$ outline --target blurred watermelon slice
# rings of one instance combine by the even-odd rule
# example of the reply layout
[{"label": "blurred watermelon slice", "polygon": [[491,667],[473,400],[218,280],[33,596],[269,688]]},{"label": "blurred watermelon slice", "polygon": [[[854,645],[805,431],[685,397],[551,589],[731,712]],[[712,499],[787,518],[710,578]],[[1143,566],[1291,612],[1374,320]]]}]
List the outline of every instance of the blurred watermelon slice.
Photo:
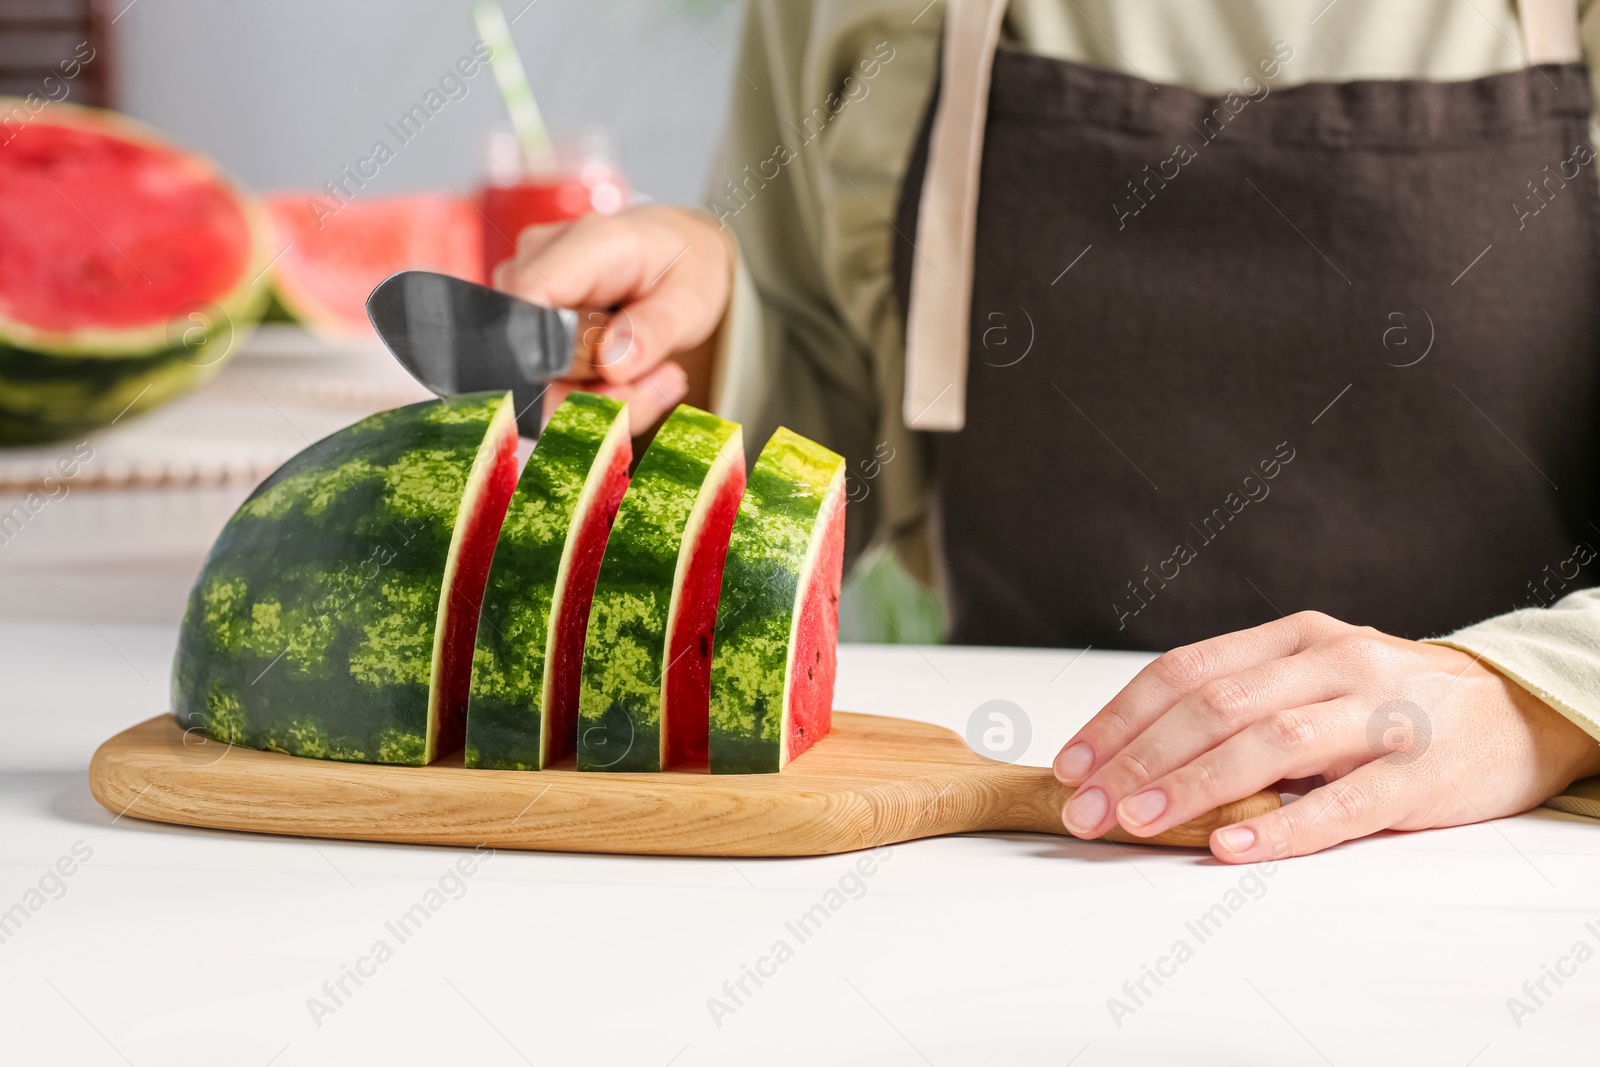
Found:
[{"label": "blurred watermelon slice", "polygon": [[336,212],[327,196],[303,192],[284,192],[267,197],[268,208],[278,235],[275,286],[279,301],[292,316],[321,334],[342,338],[374,336],[364,306],[372,289],[387,276],[404,269],[430,270],[474,281],[481,280],[481,218],[472,203],[452,194],[420,194],[346,201]]},{"label": "blurred watermelon slice", "polygon": [[106,111],[55,103],[41,110],[15,98],[0,99],[0,281],[0,443],[34,443],[78,435],[155,406],[185,392],[214,373],[262,314],[271,227],[261,203],[205,159],[173,146],[147,127]]},{"label": "blurred watermelon slice", "polygon": [[56,104],[18,128],[0,126],[0,280],[0,345],[71,357],[145,356],[171,347],[190,323],[189,312],[204,306],[230,315],[254,304],[257,281],[265,264],[266,224],[258,202],[223,176],[210,161],[173,147],[148,128],[110,112]]}]

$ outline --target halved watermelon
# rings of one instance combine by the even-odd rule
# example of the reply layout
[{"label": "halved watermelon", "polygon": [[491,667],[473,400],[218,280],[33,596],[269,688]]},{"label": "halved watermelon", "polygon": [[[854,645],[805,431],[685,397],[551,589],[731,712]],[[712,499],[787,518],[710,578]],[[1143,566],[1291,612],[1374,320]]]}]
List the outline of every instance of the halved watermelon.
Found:
[{"label": "halved watermelon", "polygon": [[642,458],[620,506],[601,567],[590,614],[583,661],[578,752],[579,770],[657,771],[674,764],[703,758],[706,744],[712,638],[728,538],[746,481],[740,425],[682,404],[664,422]]},{"label": "halved watermelon", "polygon": [[[37,441],[80,433],[174,397],[210,375],[261,316],[265,303],[270,227],[259,201],[223,176],[211,162],[172,146],[146,127],[109,112],[57,103],[18,128],[7,126],[0,154],[0,441]],[[0,98],[0,114],[13,110],[18,101]]]},{"label": "halved watermelon", "polygon": [[239,335],[226,326],[209,333],[196,334],[193,349],[181,344],[147,356],[64,356],[0,346],[0,444],[36,444],[80,436],[180,397],[214,374],[239,341]]},{"label": "halved watermelon", "polygon": [[501,521],[517,479],[517,436],[510,394],[479,393],[410,405],[375,415],[309,446],[267,479],[235,513],[213,546],[189,600],[174,665],[173,714],[185,727],[200,727],[215,740],[318,758],[405,764],[424,764],[461,745],[480,602]]},{"label": "halved watermelon", "polygon": [[481,273],[481,217],[471,203],[451,194],[421,194],[353,199],[337,205],[321,193],[287,192],[269,196],[267,202],[278,237],[274,275],[277,297],[292,316],[318,332],[337,337],[374,337],[365,309],[366,298],[380,281],[399,270],[429,270],[479,282]]},{"label": "halved watermelon", "polygon": [[479,622],[467,726],[465,762],[468,767],[537,770],[575,750],[580,676],[591,599],[612,525],[627,486],[632,455],[626,404],[610,398],[575,391],[554,411],[522,473],[502,526]]},{"label": "halved watermelon", "polygon": [[759,455],[732,530],[722,585],[711,680],[709,760],[712,773],[776,772],[829,731],[837,663],[838,605],[842,575],[845,514],[845,462],[838,454],[780,427]]}]

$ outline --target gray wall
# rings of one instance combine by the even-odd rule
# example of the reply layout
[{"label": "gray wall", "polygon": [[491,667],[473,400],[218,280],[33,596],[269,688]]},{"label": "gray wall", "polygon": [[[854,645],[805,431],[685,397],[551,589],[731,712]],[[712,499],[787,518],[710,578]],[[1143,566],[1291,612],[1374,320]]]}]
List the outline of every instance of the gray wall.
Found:
[{"label": "gray wall", "polygon": [[[467,0],[137,0],[115,22],[119,69],[115,86],[122,109],[164,130],[180,142],[211,155],[247,183],[259,189],[318,186],[369,153],[376,138],[398,143],[384,128],[422,98],[477,40]],[[501,0],[534,89],[551,127],[558,131],[593,122],[609,128],[626,174],[637,192],[664,202],[699,202],[735,73],[721,56],[734,56],[740,9],[732,0]],[[481,137],[505,115],[491,74],[485,72],[467,82],[467,95],[446,105],[367,185],[371,193],[472,186],[478,173]]]}]

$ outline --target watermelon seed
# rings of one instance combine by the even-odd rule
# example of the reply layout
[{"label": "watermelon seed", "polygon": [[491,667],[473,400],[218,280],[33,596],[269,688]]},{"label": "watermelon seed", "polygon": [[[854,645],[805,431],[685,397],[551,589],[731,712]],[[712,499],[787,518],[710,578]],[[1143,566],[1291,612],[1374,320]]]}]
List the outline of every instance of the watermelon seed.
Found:
[{"label": "watermelon seed", "polygon": [[703,633],[698,636],[699,649],[701,657],[706,659],[709,655],[709,643],[706,635]]}]

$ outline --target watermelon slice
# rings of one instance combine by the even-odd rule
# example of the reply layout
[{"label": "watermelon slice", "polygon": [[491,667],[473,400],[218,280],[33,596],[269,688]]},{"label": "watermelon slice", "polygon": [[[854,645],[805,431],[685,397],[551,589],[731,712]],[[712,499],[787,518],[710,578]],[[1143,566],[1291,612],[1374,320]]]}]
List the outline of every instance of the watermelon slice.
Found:
[{"label": "watermelon slice", "polygon": [[239,509],[219,536],[196,582],[181,629],[173,679],[174,716],[186,727],[200,727],[215,740],[318,758],[402,764],[425,764],[461,745],[479,607],[501,521],[517,479],[517,437],[510,394],[480,393],[416,404],[375,415],[311,445],[268,478]]},{"label": "watermelon slice", "polygon": [[840,456],[782,427],[766,444],[751,472],[749,486],[733,526],[722,587],[711,680],[709,762],[712,773],[776,772],[829,731],[837,660],[838,606],[842,573],[845,515],[845,462]]},{"label": "watermelon slice", "polygon": [[322,194],[288,192],[271,195],[267,201],[278,237],[275,285],[279,300],[291,315],[318,332],[335,338],[375,337],[364,308],[368,296],[378,283],[395,272],[408,269],[429,270],[479,282],[481,273],[481,218],[472,203],[445,193],[348,200],[341,207]]},{"label": "watermelon slice", "polygon": [[601,567],[587,627],[579,708],[578,766],[580,770],[651,771],[704,758],[710,681],[711,644],[728,538],[745,484],[742,432],[738,424],[682,404],[664,422],[642,458],[619,509]]},{"label": "watermelon slice", "polygon": [[[39,112],[27,124],[0,126],[0,441],[41,441],[84,432],[178,395],[213,373],[264,311],[270,227],[260,202],[224,177],[211,162],[175,148],[141,125],[105,111],[58,104]],[[22,102],[0,97],[0,115],[15,111]]]},{"label": "watermelon slice", "polygon": [[574,391],[554,412],[520,477],[500,533],[478,629],[467,728],[465,762],[468,767],[537,770],[575,750],[581,665],[591,600],[611,527],[628,484],[632,453],[626,404],[610,398]]}]

